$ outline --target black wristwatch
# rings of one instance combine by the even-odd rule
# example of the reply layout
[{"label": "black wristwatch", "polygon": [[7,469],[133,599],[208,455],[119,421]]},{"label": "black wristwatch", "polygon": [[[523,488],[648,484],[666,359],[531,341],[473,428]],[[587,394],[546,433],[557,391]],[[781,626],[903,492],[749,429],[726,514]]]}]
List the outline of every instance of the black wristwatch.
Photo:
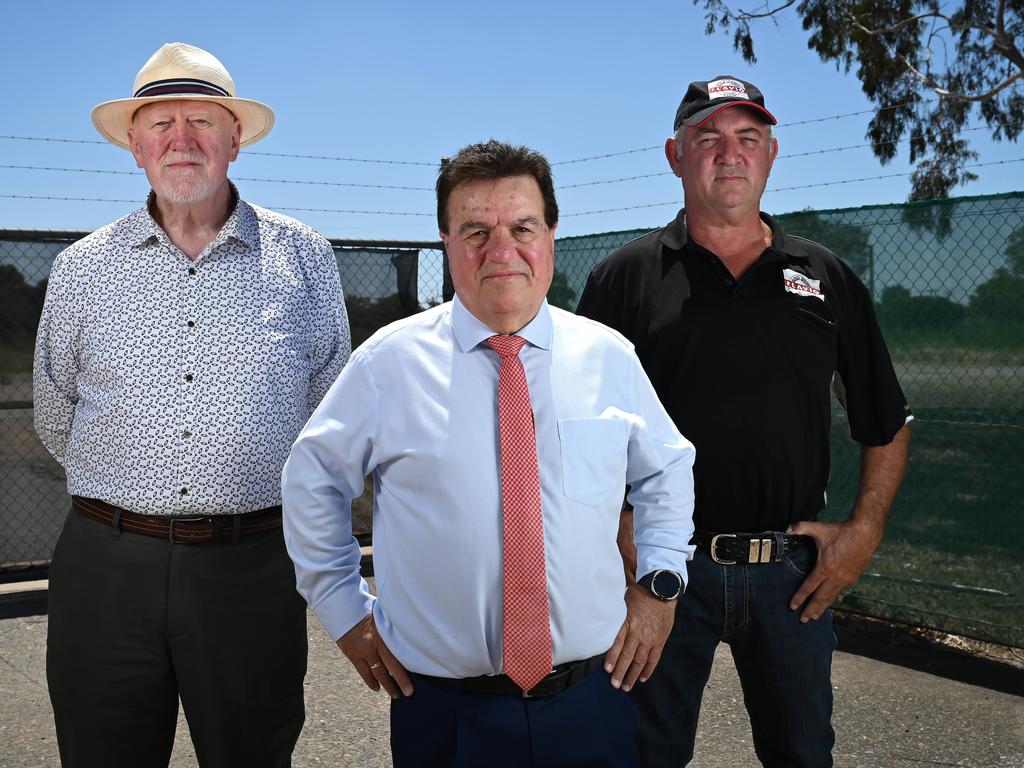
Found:
[{"label": "black wristwatch", "polygon": [[649,573],[637,580],[637,584],[646,587],[657,598],[666,601],[678,599],[683,590],[683,579],[679,573],[671,570],[660,569]]}]

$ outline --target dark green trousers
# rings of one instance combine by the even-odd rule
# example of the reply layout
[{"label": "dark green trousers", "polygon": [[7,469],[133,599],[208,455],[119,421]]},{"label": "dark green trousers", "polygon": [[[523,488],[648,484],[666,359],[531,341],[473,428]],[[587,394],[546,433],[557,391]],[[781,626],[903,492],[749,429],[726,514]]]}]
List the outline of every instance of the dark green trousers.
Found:
[{"label": "dark green trousers", "polygon": [[295,577],[280,530],[243,537],[232,543],[181,544],[119,531],[71,512],[57,545],[50,570],[47,676],[63,768],[166,768],[172,748],[180,696],[200,765],[204,768],[287,766],[304,720],[303,686],[307,653],[305,603],[295,590]]}]

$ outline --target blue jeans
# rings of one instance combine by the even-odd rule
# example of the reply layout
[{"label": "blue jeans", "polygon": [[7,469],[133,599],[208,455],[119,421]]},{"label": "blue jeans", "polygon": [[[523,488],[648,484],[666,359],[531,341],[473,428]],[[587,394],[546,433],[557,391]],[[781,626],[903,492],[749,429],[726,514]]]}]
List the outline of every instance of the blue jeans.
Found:
[{"label": "blue jeans", "polygon": [[642,766],[673,767],[685,766],[692,757],[701,700],[711,669],[715,650],[720,640],[730,645],[751,723],[755,750],[763,766],[825,768],[832,765],[831,751],[835,741],[832,720],[831,658],[836,645],[831,609],[816,621],[800,624],[800,611],[789,611],[789,601],[813,566],[817,554],[813,547],[803,547],[785,555],[780,562],[752,565],[721,565],[699,550],[688,565],[688,586],[678,602],[675,623],[656,671],[647,683],[637,685],[632,693],[641,717],[638,740]]}]

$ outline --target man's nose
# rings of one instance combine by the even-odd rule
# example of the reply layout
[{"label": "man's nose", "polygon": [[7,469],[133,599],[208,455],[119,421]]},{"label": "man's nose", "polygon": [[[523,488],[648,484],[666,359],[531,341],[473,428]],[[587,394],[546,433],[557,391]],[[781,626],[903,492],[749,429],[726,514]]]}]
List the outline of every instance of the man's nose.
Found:
[{"label": "man's nose", "polygon": [[487,258],[493,261],[509,261],[517,257],[516,247],[517,243],[515,239],[508,230],[502,227],[496,227],[492,232],[488,243]]},{"label": "man's nose", "polygon": [[718,154],[720,161],[724,164],[735,164],[740,162],[741,156],[740,150],[741,146],[739,140],[734,137],[724,136],[718,143]]},{"label": "man's nose", "polygon": [[179,149],[191,148],[194,144],[194,138],[192,133],[192,129],[187,120],[181,119],[175,121],[171,129],[171,136],[172,148]]}]

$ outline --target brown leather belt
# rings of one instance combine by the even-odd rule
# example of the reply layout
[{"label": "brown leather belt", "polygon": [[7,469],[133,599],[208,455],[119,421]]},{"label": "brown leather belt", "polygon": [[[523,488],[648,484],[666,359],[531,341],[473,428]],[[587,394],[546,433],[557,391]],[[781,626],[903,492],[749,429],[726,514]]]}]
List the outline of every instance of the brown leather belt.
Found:
[{"label": "brown leather belt", "polygon": [[280,528],[282,524],[282,509],[280,505],[245,514],[186,517],[143,515],[124,510],[101,500],[72,496],[72,509],[81,515],[124,531],[167,540],[173,543],[194,544],[213,542],[227,542],[243,536],[266,532]]}]

